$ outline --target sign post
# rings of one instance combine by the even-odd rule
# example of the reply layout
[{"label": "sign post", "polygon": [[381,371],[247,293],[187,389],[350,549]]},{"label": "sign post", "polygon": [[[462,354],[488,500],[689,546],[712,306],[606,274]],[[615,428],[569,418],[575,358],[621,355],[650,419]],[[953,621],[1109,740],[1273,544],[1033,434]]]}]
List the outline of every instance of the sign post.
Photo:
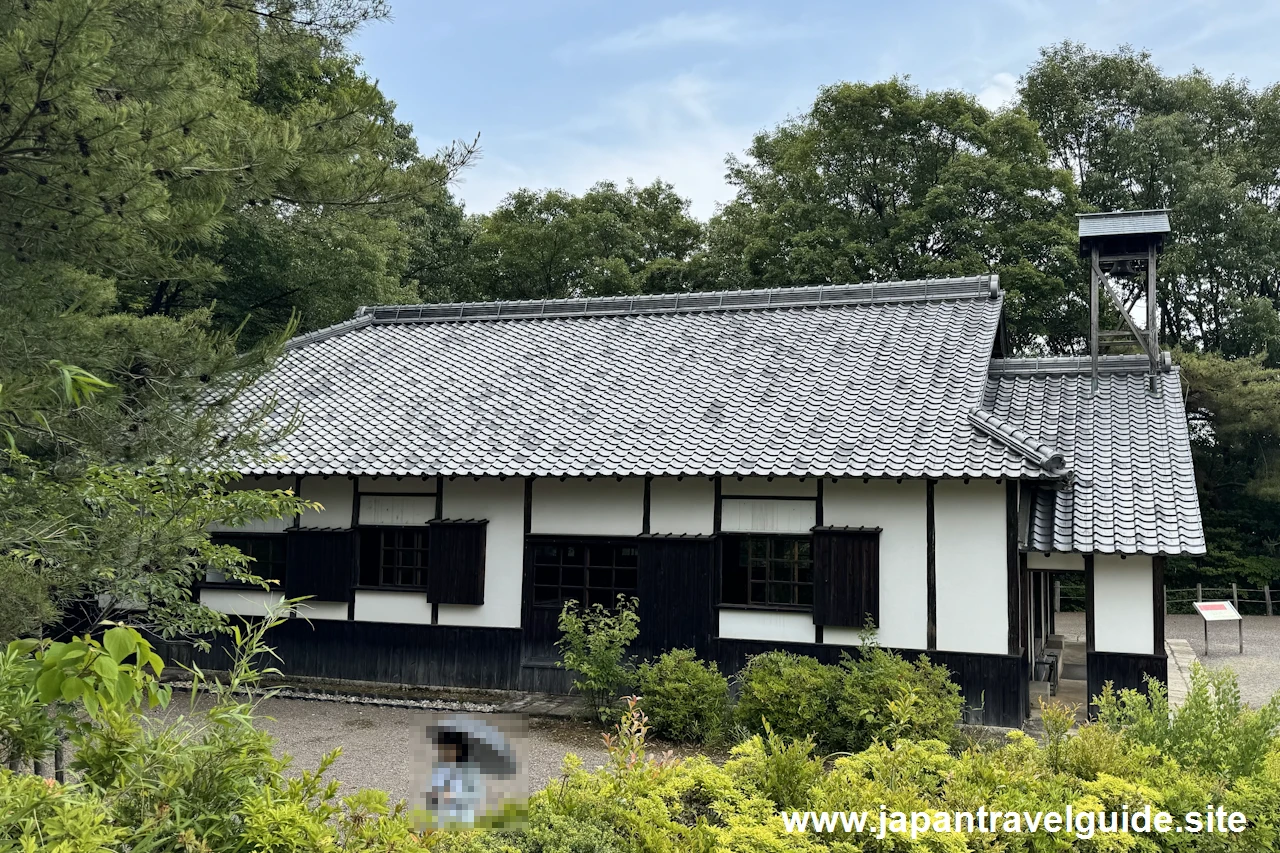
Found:
[{"label": "sign post", "polygon": [[1242,617],[1230,601],[1221,601],[1201,602],[1192,602],[1195,608],[1204,621],[1205,643],[1205,655],[1208,656],[1208,623],[1215,621],[1236,621],[1238,625],[1239,637],[1239,653],[1243,655],[1243,622]]}]

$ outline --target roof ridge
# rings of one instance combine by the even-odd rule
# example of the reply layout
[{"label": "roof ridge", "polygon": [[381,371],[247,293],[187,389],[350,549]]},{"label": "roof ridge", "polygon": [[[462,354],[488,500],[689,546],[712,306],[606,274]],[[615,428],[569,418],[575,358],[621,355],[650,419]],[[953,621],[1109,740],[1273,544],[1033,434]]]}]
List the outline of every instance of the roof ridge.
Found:
[{"label": "roof ridge", "polygon": [[287,351],[303,347],[308,344],[338,336],[350,331],[365,327],[373,323],[372,317],[358,315],[351,319],[296,336],[285,343],[284,348]]},{"label": "roof ridge", "polygon": [[1069,476],[1064,454],[1039,440],[1024,430],[1013,426],[992,412],[979,408],[973,408],[968,417],[971,424],[980,431],[1011,449],[1049,474],[1060,476]]},{"label": "roof ridge", "polygon": [[781,288],[692,292],[688,293],[590,297],[561,299],[442,303],[436,304],[364,306],[357,311],[356,318],[370,317],[375,324],[520,319],[766,309],[885,302],[910,302],[984,297],[994,299],[1001,295],[998,274],[976,276],[872,283],[821,285]]},{"label": "roof ridge", "polygon": [[[1041,375],[1089,373],[1093,369],[1090,356],[1055,356],[1051,357],[996,358],[989,360],[988,375]],[[1099,356],[1099,374],[1147,373],[1150,368],[1150,360],[1145,354],[1139,355],[1124,354]],[[1175,372],[1179,369],[1172,362],[1172,354],[1165,350],[1161,355],[1161,372]]]}]

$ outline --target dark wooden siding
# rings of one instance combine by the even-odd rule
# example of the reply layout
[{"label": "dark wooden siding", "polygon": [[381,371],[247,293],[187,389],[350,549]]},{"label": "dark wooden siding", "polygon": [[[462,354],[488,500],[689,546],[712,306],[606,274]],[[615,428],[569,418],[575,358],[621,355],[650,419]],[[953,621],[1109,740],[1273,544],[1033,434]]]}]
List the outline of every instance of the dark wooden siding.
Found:
[{"label": "dark wooden siding", "polygon": [[639,539],[638,606],[641,627],[636,650],[643,654],[656,654],[671,648],[693,648],[702,656],[709,654],[714,628],[715,608],[715,540],[710,537],[686,537],[644,536]]},{"label": "dark wooden siding", "polygon": [[[569,692],[571,675],[551,664],[521,665],[521,630],[342,621],[290,619],[270,631],[268,640],[282,660],[270,662],[287,675],[414,685]],[[1028,688],[1025,662],[1013,656],[897,650],[909,660],[926,653],[931,661],[948,667],[969,708],[982,708],[978,718],[987,725],[1018,726],[1025,720]],[[856,656],[858,648],[828,645],[716,639],[709,655],[725,673],[739,672],[750,656],[777,649],[812,656],[825,663],[838,664],[842,651]],[[226,669],[231,648],[226,637],[217,637],[209,653],[197,653],[189,643],[152,639],[168,664],[197,664],[207,669]],[[1090,672],[1108,672],[1111,679],[1130,678],[1124,685],[1133,686],[1132,672],[1140,670],[1164,677],[1164,659],[1094,661],[1095,657],[1136,659],[1144,656],[1089,655]]]},{"label": "dark wooden siding", "polygon": [[1165,655],[1146,655],[1091,651],[1087,653],[1087,685],[1091,716],[1097,712],[1093,699],[1102,692],[1103,685],[1110,681],[1117,692],[1123,689],[1136,689],[1145,694],[1148,690],[1144,678],[1149,675],[1167,684],[1167,659]]},{"label": "dark wooden siding", "polygon": [[438,604],[454,604],[479,605],[484,603],[484,591],[487,521],[433,521],[430,525],[429,557],[426,584],[428,601]]},{"label": "dark wooden siding", "polygon": [[549,663],[526,663],[520,667],[518,679],[518,689],[524,691],[558,694],[568,694],[572,691],[573,673]]},{"label": "dark wooden siding", "polygon": [[[266,639],[281,659],[269,661],[287,675],[380,682],[412,685],[507,689],[518,689],[520,666],[520,629],[489,628],[299,619],[294,618],[270,630]],[[190,644],[160,641],[160,653],[168,663],[198,663],[204,668],[227,669],[230,647],[226,637],[217,637],[209,654],[196,652]]]},{"label": "dark wooden siding", "polygon": [[[951,678],[960,688],[967,708],[982,708],[977,713],[982,724],[1011,727],[1020,727],[1029,716],[1029,665],[1021,656],[962,653],[934,650],[926,654],[932,662],[946,666],[951,672]],[[910,657],[913,653],[904,651],[904,655]]]},{"label": "dark wooden siding", "polygon": [[879,620],[879,548],[880,530],[876,528],[815,528],[813,535],[814,577],[814,623],[821,626],[864,627],[868,619],[875,625]]},{"label": "dark wooden siding", "polygon": [[285,579],[285,593],[287,597],[309,596],[319,601],[345,602],[351,600],[351,590],[355,580],[356,555],[355,530],[292,530],[287,532],[287,557]]}]

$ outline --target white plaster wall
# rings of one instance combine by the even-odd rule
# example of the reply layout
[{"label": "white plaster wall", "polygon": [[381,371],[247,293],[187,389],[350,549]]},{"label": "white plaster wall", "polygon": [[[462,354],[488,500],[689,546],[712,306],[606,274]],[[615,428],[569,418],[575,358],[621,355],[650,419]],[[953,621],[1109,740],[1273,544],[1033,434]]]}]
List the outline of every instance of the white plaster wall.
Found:
[{"label": "white plaster wall", "polygon": [[1027,570],[1079,571],[1084,572],[1083,554],[1075,553],[1053,552],[1046,554],[1039,552],[1029,552],[1027,556]]},{"label": "white plaster wall", "polygon": [[[208,529],[212,532],[240,532],[273,533],[283,532],[293,524],[294,518],[290,515],[277,519],[254,520],[237,527],[219,524],[210,525]],[[227,491],[236,491],[252,489],[260,489],[265,491],[284,490],[293,490],[295,483],[294,477],[271,477],[246,477],[227,484]]]},{"label": "white plaster wall", "polygon": [[361,494],[359,498],[359,523],[366,525],[424,525],[435,517],[436,496],[382,496]]},{"label": "white plaster wall", "polygon": [[[563,481],[549,478],[534,480],[532,506],[531,533],[539,534],[636,536],[643,531],[643,478],[627,478],[620,481],[614,478],[569,478]],[[448,495],[450,484],[446,484],[446,502]]]},{"label": "white plaster wall", "polygon": [[200,594],[200,602],[212,609],[226,614],[246,616],[264,616],[269,606],[277,604],[284,599],[280,592],[260,590],[201,589]]},{"label": "white plaster wall", "polygon": [[443,510],[446,518],[471,519],[487,519],[486,536],[484,605],[439,605],[438,624],[514,628],[520,627],[523,566],[524,480],[517,478],[485,478],[478,481],[468,478],[446,481],[443,492]]},{"label": "white plaster wall", "polygon": [[1099,555],[1094,559],[1094,624],[1095,650],[1101,652],[1118,652],[1134,654],[1153,654],[1164,652],[1154,650],[1153,576],[1151,558],[1147,556],[1129,556],[1123,559],[1118,555]]},{"label": "white plaster wall", "polygon": [[935,487],[935,511],[937,598],[937,647],[941,650],[996,654],[1008,654],[1006,499],[1005,484],[987,480],[971,480],[967,485],[961,481],[942,480]]},{"label": "white plaster wall", "polygon": [[722,477],[721,482],[721,495],[742,495],[772,497],[786,496],[791,497],[817,497],[817,479],[810,477],[802,479],[794,478],[743,477],[741,480],[736,477]]},{"label": "white plaster wall", "polygon": [[815,629],[810,612],[776,612],[745,610],[737,610],[722,608],[719,612],[719,636],[723,638],[783,642],[796,642],[813,643],[815,639]]},{"label": "white plaster wall", "polygon": [[432,608],[423,592],[359,589],[354,591],[355,599],[355,621],[384,622],[418,624],[430,624]]},{"label": "white plaster wall", "polygon": [[[923,481],[843,480],[824,484],[824,526],[880,527],[880,614],[876,634],[877,641],[888,648],[924,649],[927,645],[927,551],[926,486]],[[853,645],[858,643],[859,628],[824,627],[824,644]]]},{"label": "white plaster wall", "polygon": [[408,477],[403,478],[389,477],[378,477],[360,476],[358,480],[360,493],[432,494],[436,492],[436,478]]},{"label": "white plaster wall", "polygon": [[721,531],[728,532],[790,533],[807,534],[816,523],[816,501],[802,500],[770,500],[766,498],[753,499],[723,499],[721,503]]},{"label": "white plaster wall", "polygon": [[714,532],[714,482],[706,478],[687,477],[680,480],[673,477],[656,477],[650,483],[650,532],[656,534],[710,535]]},{"label": "white plaster wall", "polygon": [[327,478],[316,476],[302,478],[300,497],[321,503],[323,508],[321,511],[309,510],[303,513],[299,521],[299,527],[305,529],[328,528],[350,528],[352,519],[354,491],[352,479],[345,477],[334,476]]},{"label": "white plaster wall", "polygon": [[314,620],[334,620],[345,621],[348,617],[348,604],[344,602],[305,601],[295,607],[295,612],[298,617]]}]

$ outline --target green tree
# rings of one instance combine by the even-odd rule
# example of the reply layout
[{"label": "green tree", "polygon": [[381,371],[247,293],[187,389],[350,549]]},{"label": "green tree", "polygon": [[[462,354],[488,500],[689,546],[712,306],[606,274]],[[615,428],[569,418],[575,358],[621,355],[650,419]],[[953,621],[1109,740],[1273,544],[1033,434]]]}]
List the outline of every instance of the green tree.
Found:
[{"label": "green tree", "polygon": [[[209,628],[217,618],[190,603],[188,589],[209,568],[244,566],[242,556],[209,545],[205,525],[294,512],[300,502],[281,492],[252,507],[243,496],[224,494],[227,477],[217,472],[259,447],[262,409],[236,405],[239,392],[269,366],[297,313],[311,326],[346,316],[357,302],[404,298],[401,278],[406,242],[394,216],[433,200],[472,149],[464,145],[433,159],[419,156],[408,128],[342,47],[342,39],[358,22],[386,11],[379,1],[321,0],[239,3],[216,0],[0,0],[0,299],[0,433],[9,448],[0,463],[0,576],[21,604],[6,609],[1,633],[31,632],[77,600],[96,599],[127,607],[128,617],[168,632]],[[246,335],[233,331],[250,316]]]},{"label": "green tree", "polygon": [[629,182],[623,189],[610,182],[601,182],[579,197],[556,190],[537,192],[523,188],[509,195],[496,210],[475,220],[477,228],[471,242],[471,267],[466,277],[469,298],[527,299],[685,291],[693,287],[687,264],[701,243],[702,226],[688,214],[688,201],[677,195],[672,185],[657,181],[643,188]]},{"label": "green tree", "polygon": [[755,138],[744,159],[729,158],[729,177],[738,194],[709,225],[708,273],[722,287],[764,287],[953,276],[998,272],[1009,295],[1008,314],[1018,342],[1065,349],[1080,339],[1082,308],[1070,282],[1078,269],[1073,246],[1074,186],[1065,170],[1052,168],[1033,121],[1019,110],[992,113],[963,92],[922,92],[902,79],[873,84],[845,83],[823,88],[809,112]]},{"label": "green tree", "polygon": [[1259,322],[1255,297],[1280,305],[1280,102],[1280,84],[1258,90],[1237,79],[1215,81],[1200,70],[1172,77],[1155,66],[1147,53],[1124,47],[1110,53],[1095,52],[1070,41],[1046,49],[1019,82],[1020,105],[1038,124],[1054,164],[1072,172],[1083,203],[1099,210],[1171,207],[1173,237],[1161,260],[1161,330],[1167,344],[1240,356],[1259,351],[1274,334],[1275,318]]},{"label": "green tree", "polygon": [[1098,210],[1170,207],[1173,233],[1159,265],[1162,343],[1179,348],[1210,553],[1204,559],[1175,561],[1171,569],[1189,582],[1204,576],[1261,584],[1280,576],[1280,477],[1272,462],[1280,452],[1280,373],[1275,370],[1280,354],[1280,85],[1257,89],[1240,80],[1215,81],[1199,70],[1171,77],[1155,66],[1148,54],[1127,47],[1100,53],[1070,41],[1047,48],[1019,82],[1020,105],[1038,124],[1054,165],[1071,171],[1083,203]]}]

